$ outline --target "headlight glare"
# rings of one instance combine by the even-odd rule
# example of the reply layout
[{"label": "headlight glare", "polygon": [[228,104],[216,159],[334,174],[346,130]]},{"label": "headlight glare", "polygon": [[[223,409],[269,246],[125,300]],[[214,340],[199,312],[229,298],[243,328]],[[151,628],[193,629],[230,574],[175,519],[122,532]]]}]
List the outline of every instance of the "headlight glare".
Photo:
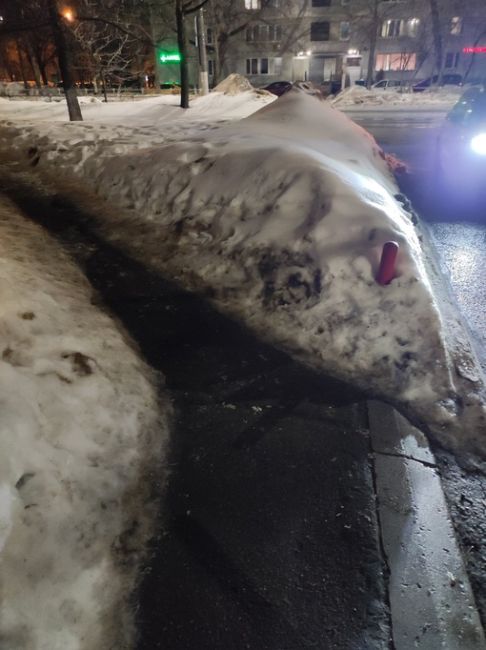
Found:
[{"label": "headlight glare", "polygon": [[470,141],[470,146],[473,152],[477,154],[482,156],[486,156],[486,133],[480,133],[472,138],[471,143]]}]

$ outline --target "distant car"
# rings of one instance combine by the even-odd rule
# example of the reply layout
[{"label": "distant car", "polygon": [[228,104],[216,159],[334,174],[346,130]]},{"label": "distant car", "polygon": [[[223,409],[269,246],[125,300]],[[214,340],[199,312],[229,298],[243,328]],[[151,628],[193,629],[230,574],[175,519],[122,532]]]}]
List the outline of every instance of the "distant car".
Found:
[{"label": "distant car", "polygon": [[486,87],[473,87],[466,91],[448,114],[438,136],[436,154],[436,176],[441,188],[446,195],[451,195],[466,200],[475,199],[480,192],[484,192],[486,188]]},{"label": "distant car", "polygon": [[372,85],[372,90],[397,90],[402,89],[407,85],[403,81],[399,80],[388,79],[384,79]]},{"label": "distant car", "polygon": [[263,87],[263,89],[277,96],[281,96],[287,92],[293,87],[293,83],[288,81],[277,81],[269,84]]},{"label": "distant car", "polygon": [[[461,86],[463,82],[463,77],[459,74],[455,74],[450,73],[442,75],[441,86],[448,85],[457,86]],[[438,79],[438,75],[434,75],[433,77],[430,77],[415,84],[412,87],[413,92],[423,92],[432,85],[437,83]]]}]

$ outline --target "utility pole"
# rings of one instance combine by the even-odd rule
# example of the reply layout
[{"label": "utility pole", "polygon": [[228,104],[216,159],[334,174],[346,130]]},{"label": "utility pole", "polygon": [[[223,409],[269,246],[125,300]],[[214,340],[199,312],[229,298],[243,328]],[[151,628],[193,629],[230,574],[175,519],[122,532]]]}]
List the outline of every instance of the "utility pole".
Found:
[{"label": "utility pole", "polygon": [[443,73],[443,46],[441,28],[441,21],[439,9],[439,5],[437,0],[429,0],[431,16],[434,45],[435,55],[436,60],[435,64],[437,71],[438,78],[437,79],[437,85],[441,85]]},{"label": "utility pole", "polygon": [[48,0],[49,13],[56,47],[63,86],[67,104],[70,121],[81,121],[83,120],[77,96],[72,69],[72,60],[69,42],[69,37],[66,33],[66,28],[59,13],[57,4],[57,0]]},{"label": "utility pole", "polygon": [[181,101],[180,106],[185,109],[189,108],[189,73],[187,59],[187,40],[185,14],[183,0],[176,0],[176,18],[177,36],[180,59],[181,96]]},{"label": "utility pole", "polygon": [[208,65],[206,45],[206,36],[205,29],[203,8],[200,8],[197,14],[197,37],[199,57],[199,67],[200,87],[202,95],[207,95],[209,92],[208,69]]}]

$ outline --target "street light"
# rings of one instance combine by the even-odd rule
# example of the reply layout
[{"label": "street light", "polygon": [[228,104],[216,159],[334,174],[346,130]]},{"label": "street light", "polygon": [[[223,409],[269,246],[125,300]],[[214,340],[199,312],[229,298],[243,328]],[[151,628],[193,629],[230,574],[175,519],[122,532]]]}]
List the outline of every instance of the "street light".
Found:
[{"label": "street light", "polygon": [[66,8],[62,10],[62,15],[66,21],[67,20],[69,22],[73,22],[74,20],[74,14],[72,10],[73,9]]}]

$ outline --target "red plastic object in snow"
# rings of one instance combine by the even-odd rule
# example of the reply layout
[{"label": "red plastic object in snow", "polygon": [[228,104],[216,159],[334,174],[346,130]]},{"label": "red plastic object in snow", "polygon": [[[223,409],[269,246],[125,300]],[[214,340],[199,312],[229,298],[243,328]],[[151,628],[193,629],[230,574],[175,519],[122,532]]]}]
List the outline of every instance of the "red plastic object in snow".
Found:
[{"label": "red plastic object in snow", "polygon": [[399,248],[398,242],[389,241],[384,244],[381,257],[379,269],[376,278],[376,282],[381,285],[387,285],[395,278],[395,268],[397,255]]}]

